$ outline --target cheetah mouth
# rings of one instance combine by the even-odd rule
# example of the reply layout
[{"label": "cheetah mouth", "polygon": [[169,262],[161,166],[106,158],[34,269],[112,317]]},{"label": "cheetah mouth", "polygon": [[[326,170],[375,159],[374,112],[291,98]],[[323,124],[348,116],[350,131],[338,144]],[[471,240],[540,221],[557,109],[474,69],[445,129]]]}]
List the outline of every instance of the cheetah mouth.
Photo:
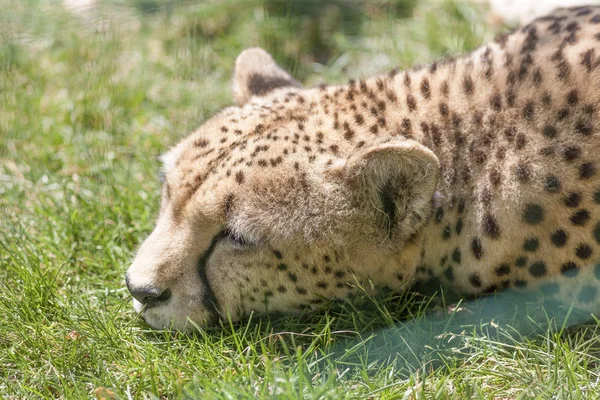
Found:
[{"label": "cheetah mouth", "polygon": [[135,299],[133,299],[133,307],[137,314],[143,315],[143,313],[147,308],[144,307],[144,304]]},{"label": "cheetah mouth", "polygon": [[145,312],[149,309],[143,304],[134,298],[133,300],[133,307],[139,318],[146,324],[155,329],[155,325],[150,322]]},{"label": "cheetah mouth", "polygon": [[174,315],[168,315],[169,313],[164,311],[166,305],[166,303],[156,304],[150,306],[147,304],[145,305],[134,299],[133,304],[134,310],[138,313],[138,317],[147,325],[156,330],[170,329],[174,319]]}]

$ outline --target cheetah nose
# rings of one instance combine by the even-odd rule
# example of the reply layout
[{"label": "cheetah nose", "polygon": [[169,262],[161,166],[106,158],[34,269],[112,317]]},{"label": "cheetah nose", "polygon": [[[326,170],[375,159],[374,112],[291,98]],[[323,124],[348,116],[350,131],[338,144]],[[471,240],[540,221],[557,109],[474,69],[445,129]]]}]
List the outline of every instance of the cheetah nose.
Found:
[{"label": "cheetah nose", "polygon": [[132,284],[128,278],[126,278],[127,287],[132,296],[139,302],[143,305],[150,306],[154,306],[160,303],[165,302],[171,297],[171,289],[161,289],[157,287],[148,285],[140,286],[136,286]]}]

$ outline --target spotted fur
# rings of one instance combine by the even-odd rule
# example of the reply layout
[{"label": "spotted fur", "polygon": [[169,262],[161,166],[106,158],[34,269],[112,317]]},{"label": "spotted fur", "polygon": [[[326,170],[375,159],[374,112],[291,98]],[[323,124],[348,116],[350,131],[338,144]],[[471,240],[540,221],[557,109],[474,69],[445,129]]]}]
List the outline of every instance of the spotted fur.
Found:
[{"label": "spotted fur", "polygon": [[288,311],[314,306],[326,299],[351,295],[362,282],[369,288],[387,287],[399,291],[410,290],[414,282],[432,277],[466,295],[478,295],[502,289],[537,290],[597,312],[600,305],[600,131],[600,7],[579,7],[555,11],[462,57],[444,59],[425,66],[334,86],[303,89],[261,49],[248,49],[237,58],[234,89],[239,106],[225,109],[184,139],[165,156],[165,179],[161,209],[155,230],[142,245],[126,278],[146,321],[153,327],[187,328],[191,319],[202,327],[226,316],[236,321],[253,312]]}]

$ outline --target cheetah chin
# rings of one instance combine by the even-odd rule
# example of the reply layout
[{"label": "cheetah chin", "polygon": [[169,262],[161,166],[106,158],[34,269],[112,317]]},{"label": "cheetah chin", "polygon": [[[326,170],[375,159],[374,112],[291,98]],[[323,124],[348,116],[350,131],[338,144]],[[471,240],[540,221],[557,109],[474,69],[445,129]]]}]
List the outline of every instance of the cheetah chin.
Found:
[{"label": "cheetah chin", "polygon": [[258,47],[244,51],[236,60],[233,90],[238,106],[222,110],[164,155],[162,201],[155,229],[140,247],[126,279],[136,309],[152,328],[189,329],[214,325],[221,319],[240,320],[252,313],[287,312],[316,307],[327,299],[351,297],[360,284],[374,292],[383,287],[400,292],[410,290],[416,282],[433,279],[469,297],[510,288],[566,301],[594,313],[600,306],[600,176],[597,157],[600,152],[600,6],[557,10],[462,57],[441,60],[425,66],[334,86],[305,89]]}]

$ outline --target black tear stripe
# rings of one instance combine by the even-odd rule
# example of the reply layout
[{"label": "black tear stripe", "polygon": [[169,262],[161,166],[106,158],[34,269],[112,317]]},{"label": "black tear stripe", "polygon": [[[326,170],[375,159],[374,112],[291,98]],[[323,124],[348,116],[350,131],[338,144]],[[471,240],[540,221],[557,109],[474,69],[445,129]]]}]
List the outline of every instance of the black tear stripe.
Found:
[{"label": "black tear stripe", "polygon": [[387,224],[387,236],[391,237],[393,233],[392,230],[395,224],[396,218],[396,208],[394,192],[392,185],[389,183],[382,187],[379,193],[380,200],[382,204],[384,213],[385,213],[388,219]]},{"label": "black tear stripe", "polygon": [[206,275],[206,265],[219,241],[227,235],[227,231],[223,230],[213,237],[212,241],[206,251],[201,256],[198,263],[198,274],[201,281],[204,286],[204,292],[202,298],[202,303],[209,313],[210,313],[211,321],[216,321],[219,316],[219,306],[218,301]]}]

